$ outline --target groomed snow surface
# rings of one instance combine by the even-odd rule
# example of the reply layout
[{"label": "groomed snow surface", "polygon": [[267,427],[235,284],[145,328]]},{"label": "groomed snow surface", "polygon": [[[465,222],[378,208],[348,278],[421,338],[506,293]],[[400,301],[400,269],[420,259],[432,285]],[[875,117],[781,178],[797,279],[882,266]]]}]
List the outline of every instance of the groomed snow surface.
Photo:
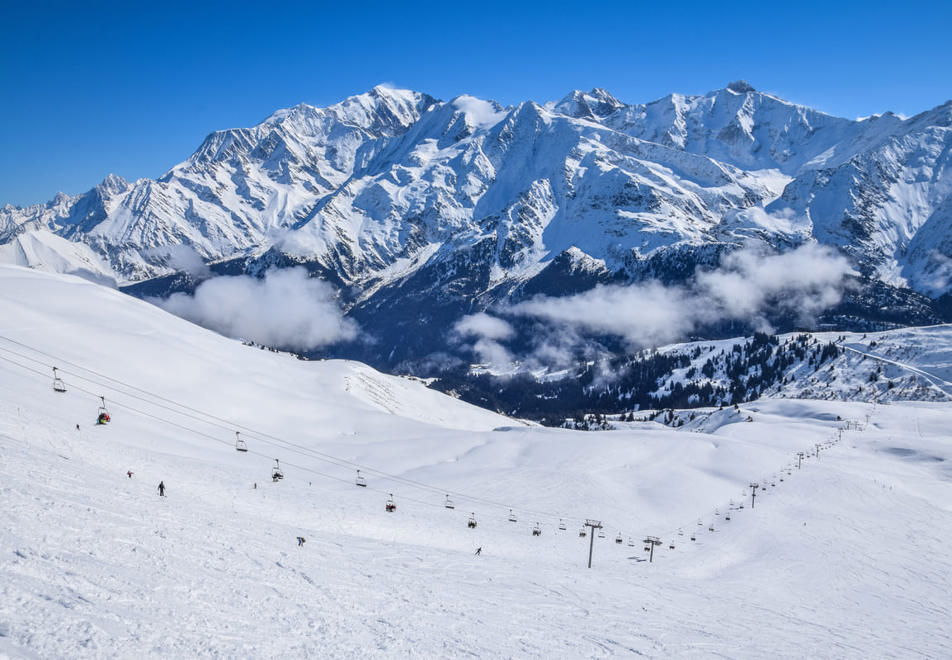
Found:
[{"label": "groomed snow surface", "polygon": [[[305,362],[222,338],[109,289],[70,277],[0,266],[0,658],[365,657],[856,657],[952,657],[952,448],[947,437],[952,411],[948,404],[870,404],[777,399],[715,412],[687,431],[644,422],[613,432],[584,433],[534,427],[468,406],[411,380],[388,377],[355,362]],[[590,540],[577,535],[586,516],[604,521],[606,537],[595,539],[593,568],[586,568]],[[741,493],[752,480],[765,485],[752,509]],[[661,538],[649,565],[641,542],[647,534]],[[104,394],[112,423],[92,424]],[[796,453],[832,443],[796,468]],[[58,394],[51,387],[54,364],[69,390]],[[234,451],[234,430],[241,430],[250,452]],[[273,458],[280,458],[284,480],[271,482]],[[370,485],[353,485],[358,464]],[[392,514],[383,509],[389,492],[398,506]],[[457,508],[443,508],[449,492]],[[479,527],[465,526],[474,511]],[[168,496],[155,492],[162,479]]]}]

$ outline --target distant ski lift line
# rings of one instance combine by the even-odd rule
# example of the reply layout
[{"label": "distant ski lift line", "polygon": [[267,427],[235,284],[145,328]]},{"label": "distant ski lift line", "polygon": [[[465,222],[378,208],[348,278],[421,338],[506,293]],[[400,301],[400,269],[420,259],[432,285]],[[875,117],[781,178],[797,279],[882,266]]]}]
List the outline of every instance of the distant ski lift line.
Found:
[{"label": "distant ski lift line", "polygon": [[[426,490],[446,492],[444,489],[362,465],[255,430],[180,403],[67,360],[60,361],[132,390],[140,392],[148,396],[200,415],[196,417],[168,407],[159,405],[127,392],[122,393],[145,402],[204,423],[208,423],[203,417],[220,422],[227,429],[240,428],[262,439],[269,439],[296,450],[322,459],[329,463],[341,466],[359,467],[366,472],[374,473],[388,479]],[[489,506],[510,509],[510,505],[460,492],[448,491],[461,498]],[[0,335],[0,338],[55,360],[56,356],[19,341]],[[552,518],[560,517],[552,512],[521,508],[524,512]],[[39,360],[8,349],[1,349],[37,363],[41,363]],[[74,373],[79,378],[101,385],[93,379]]]},{"label": "distant ski lift line", "polygon": [[[135,408],[126,404],[119,404],[123,407],[142,416],[150,418],[162,423],[170,425],[190,433],[204,437],[217,442],[224,442],[219,438],[182,425]],[[304,466],[294,466],[306,471],[333,480],[344,482],[347,480],[336,476],[323,473],[317,471],[312,468]],[[0,355],[0,359],[15,365],[26,371],[38,374],[41,373],[36,369],[25,365]],[[426,506],[440,506],[431,502],[405,497],[406,501],[411,501]],[[31,361],[39,363],[36,359],[5,349],[0,349],[20,356]],[[75,388],[91,396],[96,397],[97,395],[91,391],[80,387]],[[262,457],[266,455],[259,452],[251,452]],[[691,541],[695,540],[695,536],[692,532]],[[584,526],[580,535],[584,537]],[[743,502],[737,508],[744,508]],[[598,537],[604,538],[603,531]],[[144,401],[141,397],[136,397],[132,395],[133,397]],[[167,409],[165,406],[158,406]],[[377,489],[370,489],[382,492]],[[104,398],[99,394],[99,398]],[[177,414],[183,414],[176,411]],[[829,444],[835,444],[835,441]],[[195,418],[193,415],[189,417]]]},{"label": "distant ski lift line", "polygon": [[[183,430],[217,442],[221,442],[225,444],[231,444],[216,437],[182,425],[135,408],[127,404],[118,404],[122,407],[141,415],[155,420],[161,423],[167,424]],[[346,482],[347,480],[337,476],[319,472],[310,467],[294,465],[300,469],[322,477],[337,481]],[[41,373],[36,369],[25,365],[0,355],[0,360],[9,362],[27,371],[38,374]],[[431,502],[405,497],[404,499],[426,506],[440,506]],[[39,361],[35,359],[7,349],[0,348],[2,350],[23,357],[28,360],[39,363]],[[103,398],[101,395],[97,395],[93,392],[77,386],[76,389],[94,397]],[[137,399],[153,405],[158,405],[131,394],[130,396]],[[250,452],[263,457],[267,455],[260,452]],[[599,535],[600,538],[605,538],[603,530]],[[690,540],[695,541],[695,536],[692,532]],[[584,525],[581,531],[580,536],[584,536]],[[162,406],[157,406],[168,410],[169,408]],[[184,415],[196,419],[193,415]],[[378,490],[378,492],[385,492],[378,489],[369,489],[372,490]],[[741,503],[738,508],[743,508],[743,503]],[[178,414],[184,414],[177,411],[172,411]],[[591,521],[597,525],[599,521]],[[84,380],[89,380],[81,376]],[[96,382],[91,380],[90,382]]]},{"label": "distant ski lift line", "polygon": [[[224,420],[213,415],[176,402],[150,392],[65,360],[61,361],[77,368],[159,400],[164,401],[178,407],[208,418],[227,423],[228,420]],[[232,444],[222,439],[133,407],[119,402],[119,406],[138,414],[175,427],[196,435],[218,442],[230,445]],[[335,465],[343,463],[350,465],[357,464],[329,455],[265,434],[252,430],[252,433],[287,446],[298,453],[313,454]],[[194,419],[203,423],[210,424],[207,420],[162,405],[127,392],[121,393],[143,402],[169,411],[175,414]],[[437,490],[432,486],[386,473],[370,468],[364,468],[388,478],[421,488],[429,490]],[[347,483],[348,479],[320,472],[312,468],[288,463],[289,465],[322,477]],[[55,358],[55,356],[13,339],[0,335],[0,339],[23,347],[34,352],[48,357]],[[34,363],[48,365],[33,357],[0,346],[0,351],[15,355]],[[508,506],[493,501],[458,493],[462,497],[472,501],[481,502],[494,507]],[[30,372],[37,374],[42,373],[34,368],[22,364],[7,357],[0,355],[0,360],[8,362]],[[432,507],[443,507],[441,505],[426,501],[405,497],[409,501]],[[76,389],[89,395],[104,400],[104,396],[75,385]],[[79,374],[74,374],[79,378],[98,385],[104,385],[95,380]],[[553,519],[559,517],[554,514],[523,509]],[[248,452],[263,457],[267,455],[258,452]],[[599,538],[605,538],[603,529],[599,534]],[[386,492],[378,489],[370,488],[379,492]],[[744,508],[742,502],[738,508]],[[584,532],[584,525],[580,531]]]},{"label": "distant ski lift line", "polygon": [[[128,389],[138,392],[181,409],[189,411],[200,416],[190,415],[169,407],[160,405],[131,393],[122,391],[122,394],[180,415],[206,423],[211,419],[221,423],[230,430],[238,427],[260,438],[272,440],[288,447],[294,448],[300,453],[309,454],[339,466],[355,466],[359,464],[303,446],[282,439],[230,421],[217,416],[167,398],[62,358],[59,361]],[[363,471],[375,473],[389,479],[422,489],[447,493],[446,489],[440,488],[361,465]],[[464,493],[449,491],[450,493],[467,500],[499,508],[511,508],[509,505]],[[12,343],[49,358],[56,359],[52,354],[11,338],[0,335],[0,339]],[[522,507],[523,511],[558,520],[560,515],[545,511],[534,510]],[[39,364],[43,364],[40,360],[9,349],[0,347],[0,349]],[[84,375],[62,370],[84,380],[99,385],[105,385]],[[167,423],[171,422],[125,405],[125,407]],[[207,437],[211,437],[188,427],[177,425],[181,428]],[[81,391],[93,394],[82,388],[76,387]]]}]

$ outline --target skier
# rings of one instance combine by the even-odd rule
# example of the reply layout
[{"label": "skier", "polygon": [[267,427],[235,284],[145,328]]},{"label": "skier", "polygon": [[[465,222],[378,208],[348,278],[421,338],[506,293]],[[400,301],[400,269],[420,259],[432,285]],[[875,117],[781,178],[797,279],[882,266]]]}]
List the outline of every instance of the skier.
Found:
[{"label": "skier", "polygon": [[305,542],[305,538],[298,535],[297,539],[297,543],[299,547],[303,546]]},{"label": "skier", "polygon": [[475,552],[475,556],[480,556],[482,548],[480,547],[478,547]]},{"label": "skier", "polygon": [[127,475],[130,480],[133,475],[133,473],[130,469],[128,472],[127,470]]},{"label": "skier", "polygon": [[165,496],[165,488],[164,481],[160,481],[160,482],[158,486],[158,491],[160,496],[163,497]]}]

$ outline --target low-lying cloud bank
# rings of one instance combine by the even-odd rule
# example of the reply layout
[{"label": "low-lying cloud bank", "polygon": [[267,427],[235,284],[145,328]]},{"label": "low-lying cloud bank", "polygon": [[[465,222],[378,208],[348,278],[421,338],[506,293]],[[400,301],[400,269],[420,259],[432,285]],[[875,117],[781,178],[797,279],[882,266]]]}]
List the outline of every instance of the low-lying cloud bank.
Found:
[{"label": "low-lying cloud bank", "polygon": [[703,325],[724,321],[744,321],[763,331],[772,331],[766,313],[783,312],[794,315],[802,325],[809,324],[817,314],[839,303],[846,288],[847,276],[854,273],[847,260],[830,248],[816,244],[807,244],[779,255],[763,247],[749,247],[725,256],[716,270],[698,271],[688,285],[667,286],[655,281],[626,286],[600,285],[586,292],[564,297],[541,296],[492,311],[499,316],[482,313],[464,318],[455,327],[456,336],[469,339],[480,360],[500,365],[510,356],[503,342],[515,335],[513,328],[498,316],[529,317],[545,321],[556,327],[554,337],[527,359],[549,364],[554,357],[566,357],[566,350],[552,350],[562,334],[573,337],[580,333],[618,336],[633,350],[681,340]]},{"label": "low-lying cloud bank", "polygon": [[305,269],[296,268],[268,271],[262,280],[247,276],[222,276],[207,280],[199,285],[192,296],[178,292],[166,299],[150,299],[151,302],[176,315],[230,337],[251,340],[264,345],[299,350],[311,350],[340,341],[353,339],[357,334],[357,325],[351,320],[345,318],[336,301],[336,293],[331,285],[321,280],[309,278]]}]

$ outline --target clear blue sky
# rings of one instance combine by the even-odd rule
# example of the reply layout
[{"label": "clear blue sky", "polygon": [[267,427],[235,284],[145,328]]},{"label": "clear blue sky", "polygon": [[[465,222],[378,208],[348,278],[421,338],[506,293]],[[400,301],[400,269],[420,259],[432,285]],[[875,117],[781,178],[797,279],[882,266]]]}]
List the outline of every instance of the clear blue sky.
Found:
[{"label": "clear blue sky", "polygon": [[952,2],[679,2],[663,8],[660,2],[414,3],[226,2],[6,2],[0,5],[0,202],[23,205],[49,200],[59,190],[72,194],[88,190],[111,171],[126,178],[157,177],[189,156],[209,131],[255,124],[276,109],[304,102],[322,107],[385,82],[448,99],[464,92],[508,104],[558,99],[570,90],[603,87],[625,102],[647,102],[673,92],[700,94],[742,77],[761,90],[841,116],[853,118],[887,110],[912,115],[952,99]]}]

